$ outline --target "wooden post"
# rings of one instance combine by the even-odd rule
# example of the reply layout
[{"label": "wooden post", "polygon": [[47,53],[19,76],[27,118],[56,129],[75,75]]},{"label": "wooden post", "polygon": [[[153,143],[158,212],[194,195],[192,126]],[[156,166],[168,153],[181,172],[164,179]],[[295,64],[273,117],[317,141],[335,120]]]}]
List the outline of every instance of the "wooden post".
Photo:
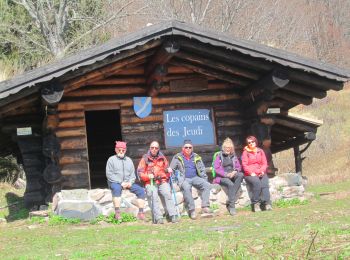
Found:
[{"label": "wooden post", "polygon": [[295,171],[297,174],[299,171],[302,176],[302,159],[300,151],[299,146],[294,146],[293,149],[294,149],[295,165]]}]

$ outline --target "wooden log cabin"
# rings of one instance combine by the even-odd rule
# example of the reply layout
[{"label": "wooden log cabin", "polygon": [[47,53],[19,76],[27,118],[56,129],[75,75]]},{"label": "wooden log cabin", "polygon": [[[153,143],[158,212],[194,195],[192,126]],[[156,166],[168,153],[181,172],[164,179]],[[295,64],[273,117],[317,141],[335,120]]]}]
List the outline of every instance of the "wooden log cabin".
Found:
[{"label": "wooden log cabin", "polygon": [[[128,141],[128,153],[136,165],[142,154],[146,152],[151,140],[158,140],[169,159],[178,149],[183,138],[190,139],[194,132],[188,132],[186,137],[179,135],[174,146],[171,138],[175,132],[169,128],[170,121],[166,118],[171,112],[188,113],[192,112],[198,116],[204,109],[209,128],[199,143],[195,143],[195,149],[203,158],[209,168],[213,152],[220,146],[225,137],[231,137],[235,142],[237,153],[241,151],[245,137],[250,133],[257,136],[270,158],[270,168],[273,173],[271,154],[291,148],[295,151],[297,171],[302,169],[299,146],[315,140],[317,129],[322,123],[291,115],[288,110],[300,104],[310,105],[314,98],[323,99],[329,90],[339,91],[350,77],[349,71],[298,56],[294,54],[255,43],[236,39],[174,20],[157,25],[151,26],[93,48],[85,50],[51,64],[30,71],[0,84],[0,138],[1,156],[14,155],[23,165],[27,180],[25,200],[27,206],[39,205],[48,202],[56,191],[65,189],[106,187],[105,164],[109,156],[114,155],[114,140]],[[135,115],[133,97],[151,97],[152,108],[149,115],[142,117]],[[186,127],[188,123],[180,121],[177,126]]]}]

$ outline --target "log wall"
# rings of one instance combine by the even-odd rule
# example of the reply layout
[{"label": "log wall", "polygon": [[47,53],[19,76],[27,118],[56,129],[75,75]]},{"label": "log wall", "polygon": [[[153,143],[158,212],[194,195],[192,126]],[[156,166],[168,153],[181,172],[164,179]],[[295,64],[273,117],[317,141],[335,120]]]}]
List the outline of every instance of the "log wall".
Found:
[{"label": "log wall", "polygon": [[[122,137],[128,144],[128,154],[133,160],[136,167],[143,153],[147,151],[149,143],[153,140],[159,141],[162,149],[169,160],[178,150],[165,150],[163,122],[163,110],[194,109],[204,108],[213,110],[217,142],[220,146],[224,138],[228,136],[234,139],[238,152],[242,147],[245,122],[242,114],[240,97],[234,90],[233,86],[229,83],[214,80],[208,77],[208,83],[205,89],[171,89],[168,81],[184,77],[189,78],[198,77],[198,74],[193,73],[189,70],[179,67],[170,67],[165,83],[156,96],[152,98],[152,113],[147,117],[142,119],[137,117],[133,110],[133,96],[146,96],[147,91],[146,80],[143,75],[143,68],[139,67],[124,70],[117,76],[103,80],[99,80],[88,85],[65,93],[58,107],[58,116],[59,120],[56,130],[56,134],[60,141],[61,147],[61,154],[59,162],[62,170],[62,188],[89,188],[90,184],[86,130],[84,112],[88,110],[103,110],[120,109],[120,124]],[[195,151],[202,156],[206,166],[210,166],[213,152],[220,147],[216,145],[211,147],[195,147]],[[113,144],[111,144],[111,153],[113,154]]]}]

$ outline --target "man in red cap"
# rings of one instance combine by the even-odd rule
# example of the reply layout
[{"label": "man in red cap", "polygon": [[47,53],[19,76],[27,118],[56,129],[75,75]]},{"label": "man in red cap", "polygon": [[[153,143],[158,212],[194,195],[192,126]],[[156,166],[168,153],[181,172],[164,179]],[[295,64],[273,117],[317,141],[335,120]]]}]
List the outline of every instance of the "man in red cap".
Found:
[{"label": "man in red cap", "polygon": [[136,178],[134,165],[131,159],[125,155],[127,148],[126,143],[121,141],[117,141],[115,145],[115,151],[116,155],[111,156],[108,160],[106,166],[106,174],[108,182],[112,192],[113,202],[115,209],[115,219],[119,220],[121,219],[120,210],[121,196],[122,190],[128,189],[137,196],[139,209],[138,216],[137,214],[138,219],[144,220],[145,218],[143,210],[144,210],[145,198],[145,192],[143,188],[139,185],[135,183]]}]

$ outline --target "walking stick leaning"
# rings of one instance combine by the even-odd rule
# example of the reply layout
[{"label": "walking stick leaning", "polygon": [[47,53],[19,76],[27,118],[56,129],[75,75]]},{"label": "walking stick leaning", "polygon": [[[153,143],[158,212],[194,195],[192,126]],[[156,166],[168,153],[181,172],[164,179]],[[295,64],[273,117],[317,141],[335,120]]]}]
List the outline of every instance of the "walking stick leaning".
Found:
[{"label": "walking stick leaning", "polygon": [[154,210],[154,194],[153,196],[154,188],[154,179],[152,178],[150,178],[150,187],[151,185],[150,190],[151,192],[150,205],[151,203],[150,207],[152,219],[152,223],[155,224],[156,222]]}]

